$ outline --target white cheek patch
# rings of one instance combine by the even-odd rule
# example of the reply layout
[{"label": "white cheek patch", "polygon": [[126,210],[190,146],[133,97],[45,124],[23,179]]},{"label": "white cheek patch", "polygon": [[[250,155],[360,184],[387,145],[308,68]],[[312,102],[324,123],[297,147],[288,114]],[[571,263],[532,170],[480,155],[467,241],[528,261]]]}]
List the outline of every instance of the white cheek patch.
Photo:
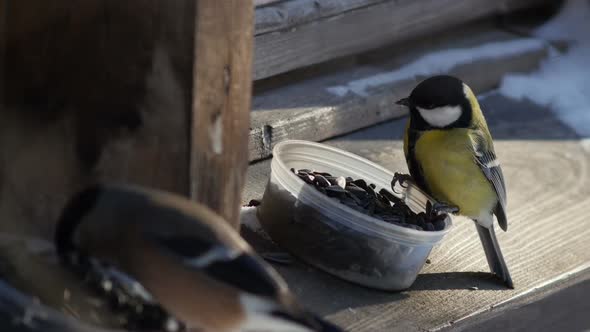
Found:
[{"label": "white cheek patch", "polygon": [[440,128],[445,127],[453,123],[459,119],[462,115],[462,111],[461,106],[457,105],[458,106],[448,106],[440,107],[432,109],[425,109],[418,107],[416,107],[420,114],[423,119],[431,126]]}]

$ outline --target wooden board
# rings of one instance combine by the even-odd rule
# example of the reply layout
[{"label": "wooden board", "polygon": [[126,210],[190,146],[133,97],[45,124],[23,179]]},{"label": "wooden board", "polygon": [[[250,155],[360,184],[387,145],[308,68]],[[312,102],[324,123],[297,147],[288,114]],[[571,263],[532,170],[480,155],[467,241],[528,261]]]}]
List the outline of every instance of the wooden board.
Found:
[{"label": "wooden board", "polygon": [[487,312],[468,318],[464,321],[458,322],[440,331],[466,332],[471,331],[486,332],[503,331],[508,332],[527,331],[584,331],[590,324],[590,318],[586,313],[590,311],[590,300],[586,294],[590,294],[590,270],[585,270],[575,275],[567,276],[563,279],[555,281],[555,284],[538,290],[509,302],[493,308]]},{"label": "wooden board", "polygon": [[[307,13],[289,23],[289,12],[277,9],[279,23],[263,23],[262,20],[273,21],[265,16],[259,16],[261,21],[259,25],[280,27],[280,31],[271,31],[255,36],[254,79],[261,79],[328,60],[369,50],[389,44],[398,43],[425,36],[443,29],[483,17],[540,4],[547,0],[507,0],[499,1],[477,0],[422,0],[418,1],[412,0],[394,1],[390,0],[347,11],[340,12],[339,1],[313,1],[314,7],[310,6],[309,1],[303,1],[297,4],[289,2],[277,4],[277,6],[293,6]],[[321,13],[324,2],[327,7],[333,6],[332,16],[325,17]],[[363,3],[362,1],[345,1],[347,8],[352,8]],[[265,11],[272,12],[272,7],[265,7]],[[311,21],[303,24],[309,16]]]},{"label": "wooden board", "polygon": [[[400,53],[397,49],[365,59],[369,64],[322,76],[258,94],[254,97],[249,144],[250,160],[256,160],[270,156],[274,144],[286,139],[302,139],[319,141],[340,135],[403,115],[405,111],[393,103],[397,100],[406,96],[420,78],[419,74],[407,76],[395,74],[403,71],[405,66],[428,54],[456,49],[475,49],[493,42],[505,42],[518,40],[514,35],[496,29],[485,23],[468,26],[413,43]],[[548,49],[545,44],[539,42],[537,46],[519,52],[492,57],[471,58],[464,61],[460,61],[446,72],[457,75],[471,84],[475,91],[484,91],[497,85],[505,73],[532,70],[547,55]],[[355,81],[369,78],[377,75],[400,77],[371,86],[362,96],[356,93],[335,94],[329,91],[332,87],[353,85]],[[384,62],[376,62],[376,57],[389,59]],[[481,75],[482,68],[486,68],[486,75]]]},{"label": "wooden board", "polygon": [[[587,245],[590,232],[587,221],[590,216],[586,208],[590,202],[590,153],[584,149],[575,133],[556,119],[550,111],[529,102],[519,102],[490,94],[482,103],[495,142],[497,155],[502,163],[508,190],[509,232],[498,231],[498,237],[516,285],[516,290],[508,290],[489,277],[487,263],[474,227],[470,221],[457,218],[452,230],[430,256],[431,264],[426,265],[413,286],[408,291],[393,293],[370,290],[347,283],[298,262],[291,266],[276,266],[294,291],[306,305],[352,332],[379,331],[423,331],[447,325],[451,322],[521,294],[571,271],[580,271],[590,266],[590,252]],[[404,120],[397,120],[325,142],[358,154],[394,171],[406,171],[401,142]],[[269,160],[251,165],[243,202],[253,198],[260,198],[269,174]]]},{"label": "wooden board", "polygon": [[271,4],[276,3],[283,1],[284,0],[254,0],[254,4],[256,7],[263,6]]},{"label": "wooden board", "polygon": [[292,29],[304,24],[321,19],[343,14],[354,9],[362,8],[387,1],[388,0],[289,0],[285,1],[267,0],[258,0],[263,4],[272,4],[274,5],[256,9],[255,35],[260,35],[266,33]]},{"label": "wooden board", "polygon": [[196,57],[194,69],[194,96],[191,145],[191,196],[197,201],[204,203],[218,212],[237,228],[239,224],[239,205],[244,178],[248,163],[248,129],[250,110],[253,19],[253,8],[252,1],[240,0],[227,0],[220,2],[216,0],[199,0],[197,4],[196,49]]}]

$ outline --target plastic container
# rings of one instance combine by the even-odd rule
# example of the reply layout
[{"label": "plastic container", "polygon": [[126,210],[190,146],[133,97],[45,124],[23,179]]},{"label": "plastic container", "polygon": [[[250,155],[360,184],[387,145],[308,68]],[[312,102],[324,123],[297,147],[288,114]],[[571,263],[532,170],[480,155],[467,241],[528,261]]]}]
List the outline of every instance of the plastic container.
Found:
[{"label": "plastic container", "polygon": [[[263,227],[273,240],[294,255],[318,268],[343,279],[368,287],[386,290],[402,290],[411,286],[425,262],[433,246],[441,241],[451,226],[451,219],[447,216],[444,229],[440,231],[421,231],[387,223],[354,210],[323,194],[297,177],[290,169],[313,169],[337,176],[349,176],[375,184],[378,188],[390,188],[394,174],[380,166],[351,153],[318,143],[292,140],[278,143],[273,150],[274,157],[271,164],[271,174],[258,213],[258,217]],[[410,183],[406,183],[407,188],[402,195],[407,205],[415,212],[424,211],[427,200],[434,201]]]}]

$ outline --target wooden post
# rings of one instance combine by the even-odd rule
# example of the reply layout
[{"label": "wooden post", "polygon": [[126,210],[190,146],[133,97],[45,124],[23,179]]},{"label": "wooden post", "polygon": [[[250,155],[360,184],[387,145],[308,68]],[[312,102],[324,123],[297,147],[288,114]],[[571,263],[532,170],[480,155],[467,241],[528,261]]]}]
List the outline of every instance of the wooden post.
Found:
[{"label": "wooden post", "polygon": [[251,78],[253,11],[252,0],[174,0],[129,0],[121,1],[99,0],[0,0],[0,33],[2,70],[0,80],[3,88],[0,103],[0,230],[52,237],[54,223],[65,201],[72,193],[97,180],[128,182],[193,196],[237,225],[241,191],[247,165]]},{"label": "wooden post", "polygon": [[248,163],[248,141],[251,92],[251,78],[253,35],[253,20],[254,6],[252,0],[198,0],[197,5],[196,26],[195,33],[194,96],[192,127],[190,176],[191,180],[191,196],[196,200],[204,203],[220,214],[235,228],[239,228],[239,208],[241,201],[241,195]]}]

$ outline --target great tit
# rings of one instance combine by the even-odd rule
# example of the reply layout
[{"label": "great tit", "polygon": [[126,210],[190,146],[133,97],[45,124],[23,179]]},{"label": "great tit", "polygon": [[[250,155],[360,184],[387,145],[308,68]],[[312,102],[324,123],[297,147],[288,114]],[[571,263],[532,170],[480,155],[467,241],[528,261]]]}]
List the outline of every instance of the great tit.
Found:
[{"label": "great tit", "polygon": [[442,203],[459,208],[458,213],[475,221],[476,225],[491,271],[503,280],[508,287],[513,288],[513,283],[494,231],[493,214],[505,232],[508,226],[506,212],[506,192],[503,174],[495,154],[491,135],[477,99],[471,89],[459,79],[451,76],[441,75],[428,78],[417,85],[408,98],[400,99],[397,104],[409,107],[409,117],[404,134],[404,151],[410,174],[418,186]]},{"label": "great tit", "polygon": [[128,275],[138,281],[153,298],[171,315],[189,329],[202,329],[206,331],[274,331],[278,332],[343,331],[337,327],[302,309],[288,289],[286,284],[270,266],[255,254],[249,245],[219,216],[204,206],[174,194],[140,187],[108,184],[101,184],[89,187],[73,196],[66,205],[58,222],[55,235],[55,242],[58,255],[66,266],[72,267],[83,257],[97,260]]}]

